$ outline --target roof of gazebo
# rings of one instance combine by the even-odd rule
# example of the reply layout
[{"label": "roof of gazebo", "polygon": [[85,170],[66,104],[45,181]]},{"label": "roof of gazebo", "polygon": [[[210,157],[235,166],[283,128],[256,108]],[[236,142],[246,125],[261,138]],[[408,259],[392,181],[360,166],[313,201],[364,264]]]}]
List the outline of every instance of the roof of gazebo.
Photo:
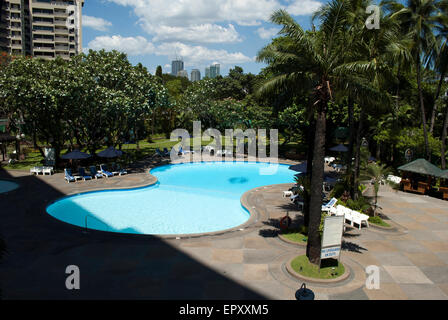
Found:
[{"label": "roof of gazebo", "polygon": [[428,175],[437,177],[441,176],[442,172],[442,170],[428,161],[424,159],[420,158],[404,165],[398,167],[398,170],[411,172],[420,174],[424,175]]}]

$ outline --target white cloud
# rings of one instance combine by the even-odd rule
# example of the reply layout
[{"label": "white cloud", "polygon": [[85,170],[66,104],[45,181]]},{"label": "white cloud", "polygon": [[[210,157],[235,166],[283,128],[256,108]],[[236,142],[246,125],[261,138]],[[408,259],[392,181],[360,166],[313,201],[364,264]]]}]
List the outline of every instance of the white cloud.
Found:
[{"label": "white cloud", "polygon": [[185,27],[162,25],[152,30],[152,26],[148,25],[146,28],[151,33],[155,34],[154,41],[177,41],[201,43],[230,43],[241,42],[242,40],[232,24],[228,24],[228,28],[213,24],[203,24],[201,25],[197,25]]},{"label": "white cloud", "polygon": [[104,49],[108,51],[113,50],[117,50],[126,53],[131,56],[136,56],[150,54],[154,53],[155,47],[151,42],[148,42],[146,38],[140,36],[134,37],[123,37],[119,35],[112,36],[101,36],[97,37],[93,40],[88,43],[88,49],[99,50]]},{"label": "white cloud", "polygon": [[82,25],[85,27],[89,27],[99,31],[107,31],[108,28],[112,26],[112,23],[102,18],[84,15],[82,17]]},{"label": "white cloud", "polygon": [[256,31],[261,39],[270,39],[276,35],[280,29],[276,28],[272,28],[266,29],[263,27],[259,28],[258,27],[257,31]]},{"label": "white cloud", "polygon": [[291,0],[289,5],[285,9],[292,15],[297,15],[295,16],[304,15],[309,15],[313,13],[317,10],[322,6],[322,3],[318,1],[312,0]]},{"label": "white cloud", "polygon": [[172,42],[170,43],[162,43],[161,45],[157,46],[155,54],[160,55],[171,56],[175,52],[184,59],[186,66],[200,66],[209,64],[213,62],[224,64],[244,63],[254,60],[240,52],[229,52],[223,49],[219,50],[215,49],[211,49],[201,46],[194,46],[178,42]]},{"label": "white cloud", "polygon": [[123,37],[118,34],[113,36],[100,36],[89,42],[86,50],[90,49],[97,50],[103,49],[108,50],[113,50],[113,49],[127,53],[130,56],[135,56],[153,54],[170,57],[175,52],[184,59],[186,66],[201,66],[212,62],[217,62],[223,64],[228,64],[243,63],[253,61],[253,58],[248,57],[240,52],[229,52],[223,49],[219,50],[215,49],[211,49],[201,46],[194,46],[179,42],[173,42],[163,43],[157,46],[150,42],[145,38],[140,36],[134,37]]}]

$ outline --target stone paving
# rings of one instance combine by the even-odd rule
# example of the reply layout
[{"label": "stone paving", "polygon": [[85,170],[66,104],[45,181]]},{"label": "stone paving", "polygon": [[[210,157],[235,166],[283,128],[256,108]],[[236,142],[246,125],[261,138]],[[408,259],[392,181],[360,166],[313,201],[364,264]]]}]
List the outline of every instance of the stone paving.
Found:
[{"label": "stone paving", "polygon": [[[292,257],[305,253],[305,248],[283,242],[277,237],[275,223],[288,211],[293,219],[301,219],[301,214],[281,195],[291,184],[260,187],[245,194],[243,198],[252,213],[259,217],[258,221],[241,231],[189,239],[162,239],[155,237],[128,236],[82,230],[53,219],[45,213],[45,207],[51,201],[67,194],[109,188],[123,188],[150,184],[156,181],[147,171],[149,164],[137,167],[127,176],[66,184],[62,174],[34,177],[18,172],[0,172],[0,178],[13,179],[21,184],[20,188],[7,194],[0,194],[0,230],[8,246],[8,253],[0,269],[0,281],[3,299],[295,299],[294,295],[302,282],[286,273],[285,264]],[[448,202],[423,196],[398,192],[382,186],[379,197],[379,204],[394,230],[385,230],[373,227],[360,230],[348,227],[344,239],[342,260],[352,272],[348,279],[336,284],[306,284],[316,293],[316,299],[448,299]],[[73,291],[65,290],[65,267],[72,264],[79,266],[81,273],[81,290]],[[380,267],[380,290],[367,290],[365,286],[365,266],[374,265]]]}]

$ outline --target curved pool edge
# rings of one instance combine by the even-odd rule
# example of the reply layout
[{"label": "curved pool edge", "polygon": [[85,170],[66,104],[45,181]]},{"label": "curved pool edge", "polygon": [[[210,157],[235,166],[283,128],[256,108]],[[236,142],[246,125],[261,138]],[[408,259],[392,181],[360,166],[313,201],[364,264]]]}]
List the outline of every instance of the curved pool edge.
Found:
[{"label": "curved pool edge", "polygon": [[[225,235],[237,232],[243,232],[254,226],[260,219],[260,215],[256,207],[252,208],[249,197],[253,193],[275,185],[260,186],[246,191],[240,196],[240,203],[243,209],[249,213],[249,219],[244,223],[234,227],[217,231],[200,233],[178,234],[141,234],[118,232],[108,231],[95,229],[91,229],[75,225],[61,220],[48,213],[47,208],[56,202],[66,198],[93,193],[100,192],[129,191],[151,187],[155,185],[159,182],[157,177],[151,174],[151,170],[170,165],[177,165],[193,163],[216,162],[235,162],[266,163],[262,161],[222,161],[212,160],[210,161],[192,161],[176,163],[165,163],[154,166],[145,168],[145,174],[150,176],[152,180],[150,183],[120,188],[105,188],[93,189],[82,192],[72,192],[51,201],[45,205],[45,215],[55,221],[75,230],[81,231],[85,233],[107,235],[115,237],[137,238],[144,239],[142,238],[162,240],[173,240],[190,239]],[[291,165],[291,161],[287,162],[280,161],[276,164]],[[278,186],[283,184],[274,184]]]}]

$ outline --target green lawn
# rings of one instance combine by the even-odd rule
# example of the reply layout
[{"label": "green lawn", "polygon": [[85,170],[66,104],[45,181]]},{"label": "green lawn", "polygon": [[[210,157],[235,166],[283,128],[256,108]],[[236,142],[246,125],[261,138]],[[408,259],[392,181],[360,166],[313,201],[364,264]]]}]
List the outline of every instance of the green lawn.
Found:
[{"label": "green lawn", "polygon": [[281,234],[283,237],[291,241],[299,243],[306,243],[307,239],[308,239],[306,235],[303,234],[298,231],[287,231],[289,232],[281,233]]},{"label": "green lawn", "polygon": [[373,223],[374,224],[385,227],[390,227],[390,225],[383,220],[378,216],[374,216],[376,217],[371,217],[368,219],[369,223]]},{"label": "green lawn", "polygon": [[339,277],[344,274],[345,270],[344,266],[335,259],[326,259],[322,260],[320,271],[318,266],[310,263],[306,255],[301,255],[292,260],[291,265],[292,269],[296,272],[306,277],[322,279],[334,279]]}]

